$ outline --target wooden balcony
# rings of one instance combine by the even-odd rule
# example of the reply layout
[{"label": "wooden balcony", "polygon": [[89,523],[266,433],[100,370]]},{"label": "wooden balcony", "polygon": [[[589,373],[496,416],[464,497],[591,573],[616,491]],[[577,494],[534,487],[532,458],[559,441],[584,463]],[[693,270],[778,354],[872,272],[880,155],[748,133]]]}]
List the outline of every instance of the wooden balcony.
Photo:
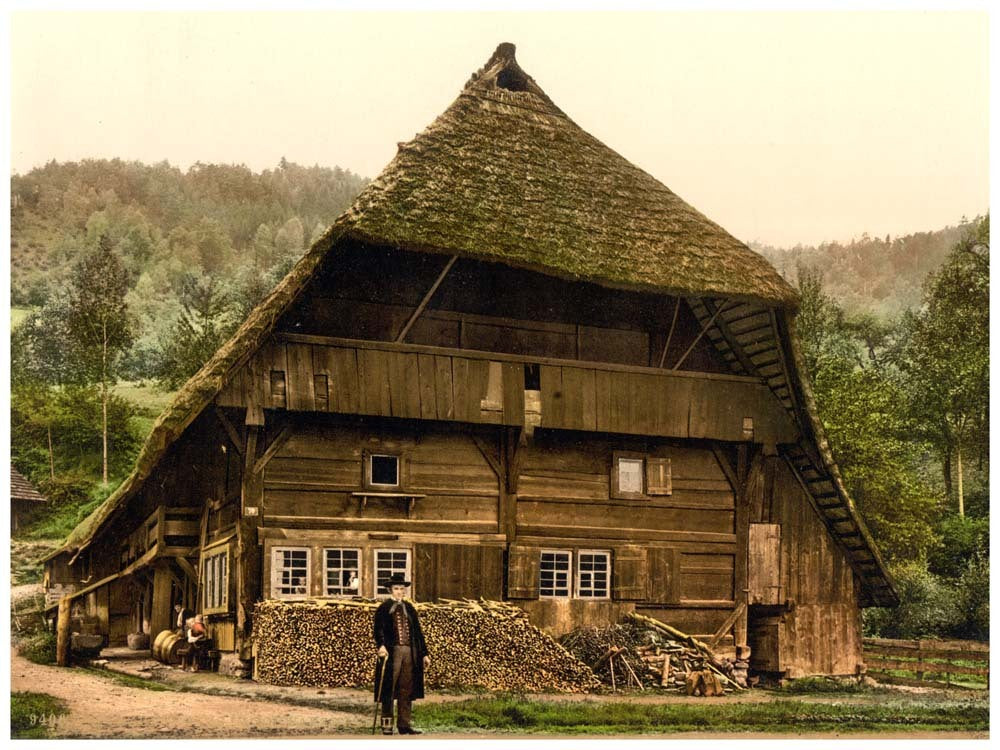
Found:
[{"label": "wooden balcony", "polygon": [[161,505],[125,539],[121,546],[120,571],[133,570],[146,564],[159,557],[186,557],[197,551],[200,509],[193,507],[167,507]]},{"label": "wooden balcony", "polygon": [[799,432],[788,413],[760,378],[534,357],[418,345],[289,334],[279,334],[238,371],[216,399],[219,406],[328,412],[515,426],[526,425],[526,366],[538,366],[538,393],[529,392],[527,425],[547,428],[655,436],[774,443],[794,442]]}]

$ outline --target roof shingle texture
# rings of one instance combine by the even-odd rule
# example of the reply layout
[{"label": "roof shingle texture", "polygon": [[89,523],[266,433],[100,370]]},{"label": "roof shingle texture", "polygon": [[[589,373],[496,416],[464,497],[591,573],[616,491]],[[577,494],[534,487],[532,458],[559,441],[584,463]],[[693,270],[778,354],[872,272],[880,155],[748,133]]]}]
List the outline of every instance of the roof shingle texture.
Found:
[{"label": "roof shingle texture", "polygon": [[39,493],[30,482],[11,465],[11,499],[38,502],[47,502],[46,498]]},{"label": "roof shingle texture", "polygon": [[351,233],[370,242],[470,256],[617,287],[690,296],[711,295],[758,300],[795,308],[798,295],[766,260],[674,194],[671,190],[584,131],[559,110],[514,61],[513,45],[501,45],[481,71],[475,74],[454,103],[413,141],[400,145],[398,154],[379,177],[362,192],[346,215]]}]

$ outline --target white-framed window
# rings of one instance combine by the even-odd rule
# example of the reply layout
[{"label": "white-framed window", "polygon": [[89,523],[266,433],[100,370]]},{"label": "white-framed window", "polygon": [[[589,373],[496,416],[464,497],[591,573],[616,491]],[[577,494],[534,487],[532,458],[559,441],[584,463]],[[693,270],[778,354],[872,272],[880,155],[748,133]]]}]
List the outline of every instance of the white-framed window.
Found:
[{"label": "white-framed window", "polygon": [[607,550],[579,550],[576,556],[576,594],[579,598],[606,599],[610,597],[610,586],[611,552]]},{"label": "white-framed window", "polygon": [[206,613],[223,612],[228,611],[229,569],[229,546],[225,545],[204,552],[202,573],[203,577],[203,609]]},{"label": "white-framed window", "polygon": [[391,576],[395,573],[402,573],[406,580],[410,580],[411,570],[411,554],[409,549],[399,548],[392,549],[375,549],[374,564],[375,597],[384,597],[390,595],[386,587]]},{"label": "white-framed window", "polygon": [[273,598],[301,598],[309,595],[309,588],[311,564],[311,552],[310,548],[284,547],[272,548],[271,571],[271,593]]},{"label": "white-framed window", "polygon": [[368,475],[370,485],[374,487],[396,488],[400,487],[400,457],[396,455],[372,453],[368,457]]},{"label": "white-framed window", "polygon": [[571,596],[572,550],[542,550],[540,554],[539,581],[539,598],[567,598]]},{"label": "white-framed window", "polygon": [[324,592],[326,596],[351,596],[360,594],[360,566],[361,554],[359,549],[353,548],[324,548]]},{"label": "white-framed window", "polygon": [[611,494],[613,498],[624,499],[638,499],[644,497],[645,455],[638,453],[616,451],[613,455]]}]

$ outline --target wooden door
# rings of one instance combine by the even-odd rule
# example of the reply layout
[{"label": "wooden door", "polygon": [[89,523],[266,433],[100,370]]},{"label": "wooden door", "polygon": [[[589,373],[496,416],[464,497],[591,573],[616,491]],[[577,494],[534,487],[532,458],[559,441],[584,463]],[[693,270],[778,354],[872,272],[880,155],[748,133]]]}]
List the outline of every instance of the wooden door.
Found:
[{"label": "wooden door", "polygon": [[749,604],[780,604],[780,552],[781,530],[780,524],[750,523],[749,528],[748,555],[748,574]]}]

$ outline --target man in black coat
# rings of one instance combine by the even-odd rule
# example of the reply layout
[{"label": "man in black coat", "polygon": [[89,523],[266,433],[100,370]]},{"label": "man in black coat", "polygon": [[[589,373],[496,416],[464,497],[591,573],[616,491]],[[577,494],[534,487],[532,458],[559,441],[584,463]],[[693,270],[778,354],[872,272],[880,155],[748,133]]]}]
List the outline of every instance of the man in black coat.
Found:
[{"label": "man in black coat", "polygon": [[379,658],[375,676],[375,700],[382,702],[382,734],[392,735],[393,711],[393,698],[398,702],[398,729],[400,734],[421,734],[411,724],[412,700],[424,697],[423,677],[430,660],[416,610],[412,604],[404,599],[405,590],[410,584],[401,573],[394,573],[387,584],[391,596],[377,608],[374,621],[374,638]]}]

